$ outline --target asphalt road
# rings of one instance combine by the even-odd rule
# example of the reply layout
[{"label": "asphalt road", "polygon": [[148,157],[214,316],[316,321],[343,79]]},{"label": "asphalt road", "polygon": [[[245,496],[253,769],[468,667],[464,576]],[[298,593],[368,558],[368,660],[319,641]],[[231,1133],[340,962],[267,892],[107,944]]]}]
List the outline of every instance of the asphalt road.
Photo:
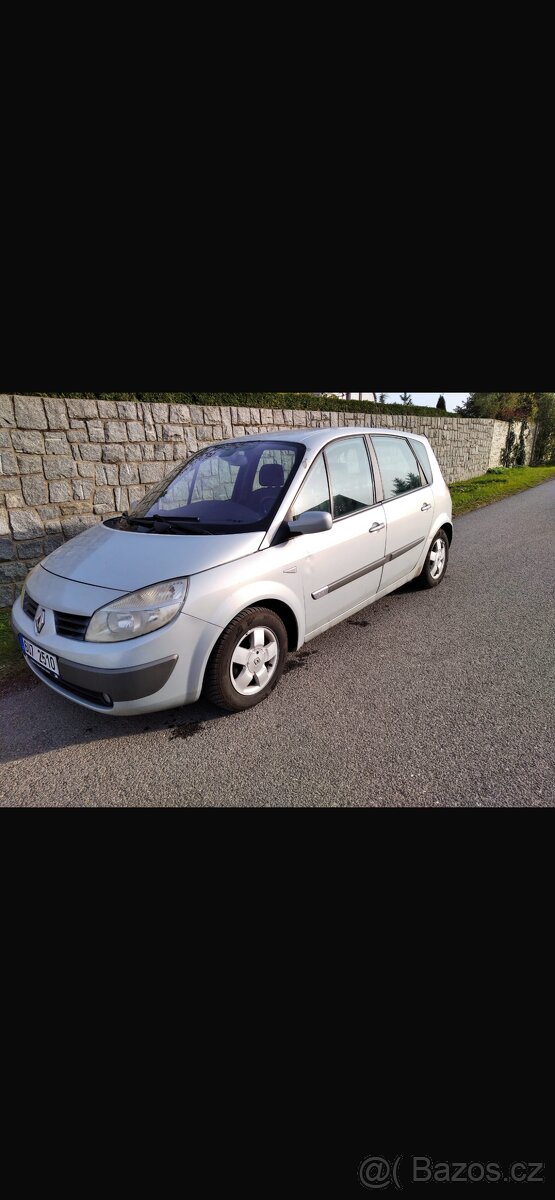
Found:
[{"label": "asphalt road", "polygon": [[246,715],[227,716],[205,704],[165,714],[117,721],[75,707],[35,682],[0,699],[0,806],[318,806],[329,807],[416,806],[555,807],[555,481],[458,519],[449,572],[443,586],[431,593],[410,587],[389,597],[313,642],[291,660],[282,683],[269,701]]}]

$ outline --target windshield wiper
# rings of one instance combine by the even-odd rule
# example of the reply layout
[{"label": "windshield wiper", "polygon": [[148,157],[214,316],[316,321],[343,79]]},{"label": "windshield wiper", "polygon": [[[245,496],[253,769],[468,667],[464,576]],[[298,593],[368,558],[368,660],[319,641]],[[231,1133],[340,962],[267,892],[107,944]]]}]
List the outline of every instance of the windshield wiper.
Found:
[{"label": "windshield wiper", "polygon": [[193,525],[194,527],[191,532],[213,536],[213,531],[200,524],[200,519],[195,517],[180,517],[172,518],[157,514],[152,517],[140,517],[130,514],[126,514],[124,518],[129,524],[143,526],[150,529],[160,528],[172,532],[182,532],[183,526]]},{"label": "windshield wiper", "polygon": [[157,514],[152,519],[155,524],[163,524],[166,528],[180,532],[183,525],[194,525],[194,531],[202,535],[205,534],[210,536],[214,536],[213,531],[202,525],[199,518],[193,517],[180,517],[172,518]]}]

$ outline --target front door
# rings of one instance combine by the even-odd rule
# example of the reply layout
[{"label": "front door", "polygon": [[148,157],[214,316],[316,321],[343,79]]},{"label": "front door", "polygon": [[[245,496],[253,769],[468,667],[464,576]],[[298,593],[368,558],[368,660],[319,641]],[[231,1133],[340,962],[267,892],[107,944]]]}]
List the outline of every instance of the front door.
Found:
[{"label": "front door", "polygon": [[294,517],[311,510],[331,512],[334,522],[332,530],[303,538],[303,548],[307,552],[302,566],[305,600],[307,636],[342,618],[375,595],[380,587],[386,543],[386,522],[383,506],[375,504],[374,484],[366,443],[364,437],[349,437],[332,443],[315,463],[294,505]]},{"label": "front door", "polygon": [[383,487],[387,529],[386,556],[393,556],[384,567],[381,585],[382,590],[401,580],[415,569],[422,555],[431,530],[434,514],[434,492],[428,484],[409,444],[404,438],[385,435],[372,435],[372,441],[379,464]]}]

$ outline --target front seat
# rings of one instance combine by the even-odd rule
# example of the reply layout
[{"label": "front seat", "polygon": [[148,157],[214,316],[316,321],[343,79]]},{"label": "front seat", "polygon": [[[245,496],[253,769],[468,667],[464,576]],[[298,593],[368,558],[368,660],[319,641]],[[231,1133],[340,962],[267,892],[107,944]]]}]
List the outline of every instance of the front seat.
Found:
[{"label": "front seat", "polygon": [[260,469],[259,482],[260,486],[254,493],[253,497],[255,507],[262,516],[267,515],[272,509],[285,485],[285,474],[283,466],[276,464],[266,464]]}]

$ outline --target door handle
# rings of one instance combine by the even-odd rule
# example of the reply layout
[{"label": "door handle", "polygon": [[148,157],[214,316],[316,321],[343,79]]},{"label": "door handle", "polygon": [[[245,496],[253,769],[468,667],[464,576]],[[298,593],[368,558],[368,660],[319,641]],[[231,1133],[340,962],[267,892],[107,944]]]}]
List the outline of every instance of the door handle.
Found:
[{"label": "door handle", "polygon": [[375,533],[386,528],[385,523],[379,523],[377,522],[370,528],[369,533]]},{"label": "door handle", "polygon": [[426,512],[431,510],[432,506],[430,503],[426,503],[422,506],[421,510],[422,512]]}]

